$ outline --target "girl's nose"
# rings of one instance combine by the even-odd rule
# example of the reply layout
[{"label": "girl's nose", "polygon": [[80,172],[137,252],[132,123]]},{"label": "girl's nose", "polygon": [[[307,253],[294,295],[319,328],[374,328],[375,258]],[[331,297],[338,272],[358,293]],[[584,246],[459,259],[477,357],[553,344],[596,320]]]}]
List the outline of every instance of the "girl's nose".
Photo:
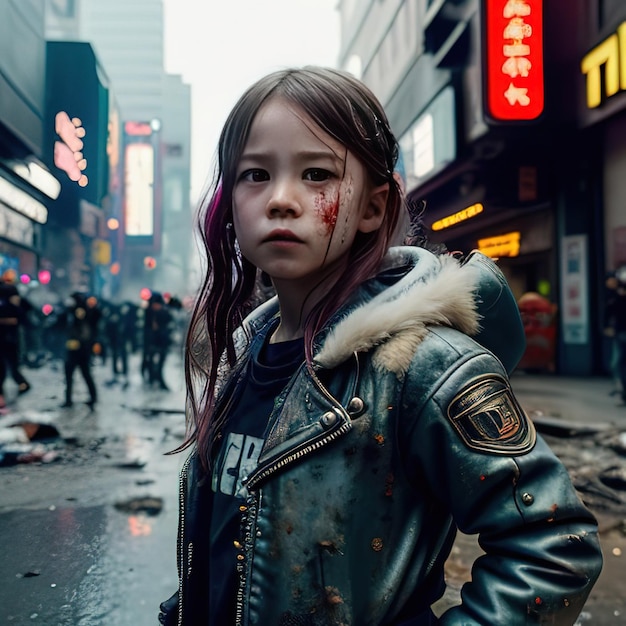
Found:
[{"label": "girl's nose", "polygon": [[272,192],[267,205],[267,209],[268,215],[272,217],[293,216],[299,215],[301,210],[296,188],[294,184],[287,181],[276,181],[272,188]]}]

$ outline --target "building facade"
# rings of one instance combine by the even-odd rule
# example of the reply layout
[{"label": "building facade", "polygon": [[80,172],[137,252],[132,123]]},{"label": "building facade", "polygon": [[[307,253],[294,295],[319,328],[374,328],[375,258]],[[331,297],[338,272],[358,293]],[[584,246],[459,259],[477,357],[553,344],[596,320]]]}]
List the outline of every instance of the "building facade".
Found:
[{"label": "building facade", "polygon": [[517,297],[536,292],[548,300],[554,312],[554,349],[547,369],[563,374],[584,375],[605,373],[607,365],[607,345],[603,336],[604,274],[624,263],[626,171],[624,134],[626,90],[626,3],[616,0],[347,0],[340,4],[342,35],[340,66],[360,76],[382,100],[401,144],[409,200],[416,206],[426,201],[424,219],[432,241],[465,253],[477,248],[496,258]]},{"label": "building facade", "polygon": [[60,192],[60,181],[46,164],[44,154],[44,140],[46,51],[44,13],[42,4],[33,0],[8,0],[0,4],[0,275],[9,270],[16,276],[37,277],[40,270],[49,215]]},{"label": "building facade", "polygon": [[[109,187],[103,206],[103,230],[95,237],[92,257],[96,283],[107,297],[135,299],[142,288],[166,291],[187,286],[188,257],[190,253],[189,241],[164,230],[170,224],[182,229],[189,226],[191,214],[189,194],[190,114],[189,86],[183,84],[180,76],[169,76],[164,71],[164,29],[162,0],[152,0],[96,2],[89,0],[47,0],[46,32],[51,40],[90,42],[112,85],[109,107],[108,129]],[[174,201],[174,186],[178,191]]]}]

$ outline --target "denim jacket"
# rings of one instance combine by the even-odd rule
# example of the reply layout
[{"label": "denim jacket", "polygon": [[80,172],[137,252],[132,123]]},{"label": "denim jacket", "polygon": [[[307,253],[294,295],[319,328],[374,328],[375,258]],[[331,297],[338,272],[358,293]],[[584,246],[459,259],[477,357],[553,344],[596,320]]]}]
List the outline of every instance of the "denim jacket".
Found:
[{"label": "denim jacket", "polygon": [[[514,300],[499,269],[477,252],[465,263],[416,248],[392,248],[378,277],[366,282],[317,337],[312,367],[303,363],[275,403],[257,467],[247,478],[248,500],[241,508],[241,536],[232,538],[238,547],[237,624],[271,626],[302,624],[368,626],[432,623],[448,626],[475,625],[573,624],[600,572],[602,560],[595,519],[579,499],[566,470],[539,435],[512,393],[508,378],[523,350],[523,331]],[[207,567],[200,555],[206,554],[210,481],[203,478],[194,452],[181,471],[178,592],[162,606],[161,623],[206,626]],[[471,581],[462,588],[462,602],[435,620],[429,608],[444,593],[444,567],[457,531],[477,535],[485,554],[473,564]],[[245,324],[241,348],[246,356],[259,349],[278,304],[270,300],[254,312]],[[225,384],[216,411],[238,392],[236,381]]]}]

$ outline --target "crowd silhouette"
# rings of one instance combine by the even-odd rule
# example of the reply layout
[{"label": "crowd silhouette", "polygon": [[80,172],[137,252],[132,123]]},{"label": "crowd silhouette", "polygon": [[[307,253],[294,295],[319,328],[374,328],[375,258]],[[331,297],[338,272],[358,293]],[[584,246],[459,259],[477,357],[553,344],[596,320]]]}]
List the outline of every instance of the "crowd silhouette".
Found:
[{"label": "crowd silhouette", "polygon": [[182,345],[187,322],[187,315],[180,299],[167,293],[153,291],[147,299],[107,300],[87,291],[76,290],[64,298],[48,288],[45,298],[18,282],[15,272],[4,272],[0,278],[0,411],[5,412],[19,396],[31,390],[31,384],[24,373],[25,369],[47,367],[64,372],[64,400],[60,407],[67,410],[75,405],[75,371],[79,371],[88,391],[87,406],[93,411],[98,401],[98,389],[91,370],[95,365],[110,368],[110,376],[103,384],[124,391],[130,387],[132,374],[131,357],[138,354],[137,379],[143,387],[164,391],[170,391],[164,376],[164,364],[173,347]]}]

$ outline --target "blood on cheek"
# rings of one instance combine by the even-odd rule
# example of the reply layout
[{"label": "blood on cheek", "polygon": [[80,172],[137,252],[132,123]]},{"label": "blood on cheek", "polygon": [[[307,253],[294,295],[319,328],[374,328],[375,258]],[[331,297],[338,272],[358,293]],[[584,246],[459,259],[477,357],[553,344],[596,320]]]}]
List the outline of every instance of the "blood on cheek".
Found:
[{"label": "blood on cheek", "polygon": [[328,198],[325,192],[321,192],[315,200],[316,211],[327,234],[331,234],[333,231],[337,221],[340,203],[339,200],[339,194],[333,194],[333,197]]}]

